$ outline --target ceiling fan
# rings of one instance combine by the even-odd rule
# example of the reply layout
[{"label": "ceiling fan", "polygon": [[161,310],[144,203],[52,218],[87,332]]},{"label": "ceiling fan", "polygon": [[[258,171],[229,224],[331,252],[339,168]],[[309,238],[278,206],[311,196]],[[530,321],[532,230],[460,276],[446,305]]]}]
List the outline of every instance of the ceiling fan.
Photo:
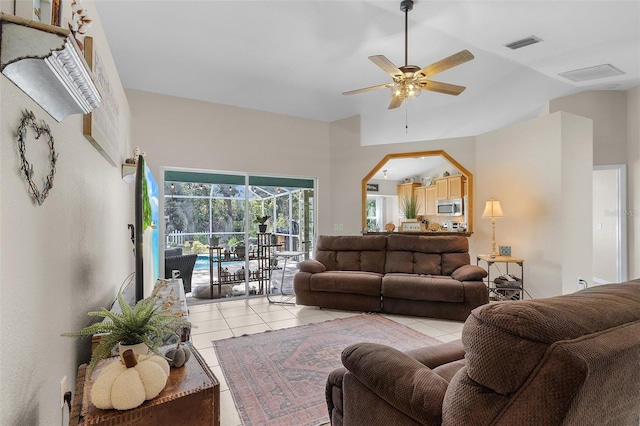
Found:
[{"label": "ceiling fan", "polygon": [[408,64],[408,12],[413,9],[414,0],[402,0],[399,9],[405,13],[405,65],[400,67],[396,66],[383,55],[369,56],[370,60],[391,76],[393,82],[346,92],[342,95],[351,95],[386,88],[392,88],[392,99],[388,109],[393,109],[399,107],[403,101],[418,96],[422,89],[456,96],[463,92],[467,87],[430,80],[430,77],[473,59],[473,54],[467,50],[463,50],[423,68]]}]

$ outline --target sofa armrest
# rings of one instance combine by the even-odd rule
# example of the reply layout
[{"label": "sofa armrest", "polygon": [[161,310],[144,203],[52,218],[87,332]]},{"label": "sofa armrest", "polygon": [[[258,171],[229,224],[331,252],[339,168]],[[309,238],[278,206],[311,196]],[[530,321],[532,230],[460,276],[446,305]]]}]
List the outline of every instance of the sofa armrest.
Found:
[{"label": "sofa armrest", "polygon": [[405,352],[405,354],[415,359],[424,365],[432,369],[439,367],[439,366],[464,359],[465,351],[461,340],[459,339],[453,341],[436,345],[423,347],[411,350]]},{"label": "sofa armrest", "polygon": [[488,275],[487,271],[481,267],[474,265],[463,265],[458,268],[452,272],[451,277],[459,281],[480,281]]},{"label": "sofa armrest", "polygon": [[297,263],[297,267],[300,272],[316,273],[325,272],[326,268],[322,263],[316,260],[312,259],[308,259],[301,262]]},{"label": "sofa armrest", "polygon": [[347,347],[342,353],[342,361],[344,365],[365,387],[399,411],[424,424],[433,424],[441,420],[443,399],[449,383],[423,364],[406,354],[388,346],[374,343],[358,343]]}]

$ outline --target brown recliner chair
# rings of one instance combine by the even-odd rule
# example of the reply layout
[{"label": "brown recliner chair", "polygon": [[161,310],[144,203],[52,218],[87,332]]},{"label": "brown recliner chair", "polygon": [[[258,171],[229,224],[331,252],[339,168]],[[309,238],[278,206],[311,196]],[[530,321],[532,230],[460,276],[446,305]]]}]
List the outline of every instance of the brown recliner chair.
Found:
[{"label": "brown recliner chair", "polygon": [[327,382],[327,401],[332,425],[461,425],[519,425],[596,425],[637,426],[640,422],[640,279],[623,283],[593,287],[576,293],[544,299],[492,303],[475,309],[465,322],[461,340],[402,353],[384,345],[365,343],[348,346],[342,354],[343,368],[332,371]]}]

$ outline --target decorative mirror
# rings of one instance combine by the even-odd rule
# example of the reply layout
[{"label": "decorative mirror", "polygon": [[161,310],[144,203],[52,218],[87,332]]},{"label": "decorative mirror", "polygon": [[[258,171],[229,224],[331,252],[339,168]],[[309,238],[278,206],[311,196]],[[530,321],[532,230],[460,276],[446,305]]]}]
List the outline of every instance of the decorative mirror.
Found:
[{"label": "decorative mirror", "polygon": [[[463,166],[443,150],[387,154],[362,180],[362,230],[368,230],[367,212],[368,208],[367,196],[376,193],[371,191],[379,190],[386,185],[387,189],[386,195],[390,195],[389,191],[395,190],[396,185],[404,183],[410,184],[415,187],[434,187],[438,182],[442,183],[442,178],[449,177],[453,178],[460,175],[464,176],[464,184],[462,196],[464,200],[464,220],[468,234],[473,232],[473,175]],[[436,214],[430,217],[443,222],[456,222],[461,218],[442,216]],[[384,231],[384,223],[380,228]]]}]

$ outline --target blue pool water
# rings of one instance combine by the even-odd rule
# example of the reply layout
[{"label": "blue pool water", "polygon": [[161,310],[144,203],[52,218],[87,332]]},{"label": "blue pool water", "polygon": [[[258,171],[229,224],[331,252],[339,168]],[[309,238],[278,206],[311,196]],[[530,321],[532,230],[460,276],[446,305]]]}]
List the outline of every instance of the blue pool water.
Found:
[{"label": "blue pool water", "polygon": [[[203,254],[199,254],[196,261],[194,268],[194,270],[208,270],[209,268],[209,255]],[[225,264],[227,264],[244,263],[244,259],[239,261],[225,262]],[[212,257],[215,263],[216,260],[217,262],[217,256]],[[213,267],[214,267],[214,270],[217,270],[217,265],[214,263]]]}]

